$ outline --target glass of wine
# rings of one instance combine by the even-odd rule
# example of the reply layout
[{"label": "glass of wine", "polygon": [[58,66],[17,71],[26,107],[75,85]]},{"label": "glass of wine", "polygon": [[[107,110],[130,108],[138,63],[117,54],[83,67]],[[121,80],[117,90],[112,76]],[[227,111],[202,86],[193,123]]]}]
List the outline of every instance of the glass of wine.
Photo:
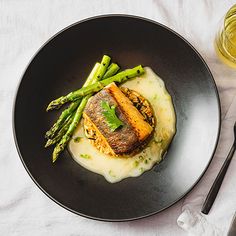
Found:
[{"label": "glass of wine", "polygon": [[221,22],[219,31],[217,33],[215,40],[215,48],[218,55],[221,60],[226,64],[236,69],[236,4],[230,8]]}]

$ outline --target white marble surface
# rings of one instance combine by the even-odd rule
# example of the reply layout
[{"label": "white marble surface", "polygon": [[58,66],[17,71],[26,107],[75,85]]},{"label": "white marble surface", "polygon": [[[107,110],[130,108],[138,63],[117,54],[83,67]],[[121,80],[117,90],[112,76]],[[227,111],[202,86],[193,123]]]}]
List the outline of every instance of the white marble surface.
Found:
[{"label": "white marble surface", "polygon": [[[0,0],[0,123],[0,235],[100,235],[129,236],[154,235],[158,236],[187,235],[176,223],[177,218],[186,207],[195,211],[199,211],[201,204],[223,161],[232,141],[231,125],[236,118],[236,73],[221,63],[216,57],[212,43],[217,27],[217,23],[234,1],[216,1],[212,0],[190,1],[158,0],[152,1],[146,0],[89,0],[85,1],[79,0]],[[35,52],[47,39],[60,30],[70,24],[87,17],[108,13],[124,13],[142,16],[161,22],[181,34],[197,48],[207,62],[215,78],[220,94],[222,105],[222,117],[223,123],[221,139],[216,155],[206,174],[194,190],[185,199],[180,201],[174,206],[159,214],[149,218],[133,222],[123,223],[105,223],[82,218],[67,211],[60,207],[43,194],[34,184],[23,168],[14,145],[11,127],[11,114],[14,94],[21,75],[27,63]],[[205,219],[213,224],[218,224],[221,235],[225,234],[232,215],[236,208],[236,195],[233,189],[236,182],[236,160],[233,160],[227,174],[221,190],[210,215]]]}]

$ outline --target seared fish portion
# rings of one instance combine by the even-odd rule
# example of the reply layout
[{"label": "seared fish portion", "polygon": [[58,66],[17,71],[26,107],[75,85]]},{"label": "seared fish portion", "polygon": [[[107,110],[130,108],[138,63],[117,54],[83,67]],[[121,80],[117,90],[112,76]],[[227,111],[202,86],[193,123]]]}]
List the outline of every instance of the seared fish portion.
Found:
[{"label": "seared fish portion", "polygon": [[[115,83],[112,83],[99,92],[90,99],[83,113],[85,132],[87,136],[91,141],[100,151],[114,156],[117,155],[131,154],[138,148],[143,145],[152,133],[154,125],[154,119],[151,107],[147,101],[143,97],[139,98],[135,92],[133,93],[129,90],[122,89],[122,91],[117,87]],[[108,102],[109,106],[115,106],[115,111],[116,115],[124,124],[114,131],[110,129],[103,114],[104,111],[101,105],[101,101]],[[142,105],[138,104],[143,112],[140,112],[131,101],[135,99],[135,98],[139,100]],[[125,94],[133,95],[131,100],[125,95]]]}]

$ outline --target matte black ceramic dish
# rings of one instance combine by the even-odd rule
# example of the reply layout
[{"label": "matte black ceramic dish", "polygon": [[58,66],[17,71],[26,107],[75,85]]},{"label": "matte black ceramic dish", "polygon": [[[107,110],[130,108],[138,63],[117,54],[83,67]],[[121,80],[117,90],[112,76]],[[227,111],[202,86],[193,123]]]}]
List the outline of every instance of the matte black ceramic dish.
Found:
[{"label": "matte black ceramic dish", "polygon": [[[172,205],[189,192],[202,176],[211,161],[218,139],[220,126],[220,110],[218,94],[211,74],[206,64],[193,47],[179,35],[164,26],[152,21],[138,17],[121,15],[111,15],[91,18],[77,23],[63,30],[47,42],[35,55],[24,73],[17,92],[13,116],[14,120],[13,126],[16,144],[21,159],[29,175],[44,193],[60,205],[73,212],[83,216],[95,219],[110,221],[121,221],[132,220],[152,215]],[[101,59],[103,54],[108,54],[124,68],[129,68],[139,64],[152,67],[157,74],[164,80],[173,100],[177,117],[177,132],[163,162],[137,178],[129,178],[115,184],[110,184],[101,176],[88,171],[79,165],[72,159],[66,150],[54,165],[51,158],[52,149],[44,149],[44,133],[53,124],[59,113],[58,111],[46,113],[45,108],[50,101],[81,86],[95,62]]]}]

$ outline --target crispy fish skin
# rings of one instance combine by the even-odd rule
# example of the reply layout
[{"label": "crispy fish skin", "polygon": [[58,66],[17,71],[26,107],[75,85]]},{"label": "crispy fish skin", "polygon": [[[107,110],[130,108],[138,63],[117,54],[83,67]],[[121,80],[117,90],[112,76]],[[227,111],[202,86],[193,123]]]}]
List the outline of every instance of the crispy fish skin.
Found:
[{"label": "crispy fish skin", "polygon": [[145,120],[141,113],[138,110],[133,104],[122,92],[115,84],[116,83],[113,83],[106,87],[106,89],[111,96],[115,99],[118,104],[120,109],[121,109],[125,116],[128,122],[133,128],[135,132],[138,137],[139,141],[144,141],[151,133],[153,129],[152,128]]},{"label": "crispy fish skin", "polygon": [[[89,101],[84,111],[84,116],[85,120],[93,123],[100,133],[105,139],[112,150],[111,154],[119,155],[130,154],[144,142],[151,134],[153,129],[144,119],[140,112],[134,107],[132,103],[121,91],[114,83],[113,83],[108,86],[92,97]],[[111,107],[113,104],[116,108],[116,116],[125,124],[119,128],[112,132],[106,122],[101,105],[101,101],[107,101]]]}]

